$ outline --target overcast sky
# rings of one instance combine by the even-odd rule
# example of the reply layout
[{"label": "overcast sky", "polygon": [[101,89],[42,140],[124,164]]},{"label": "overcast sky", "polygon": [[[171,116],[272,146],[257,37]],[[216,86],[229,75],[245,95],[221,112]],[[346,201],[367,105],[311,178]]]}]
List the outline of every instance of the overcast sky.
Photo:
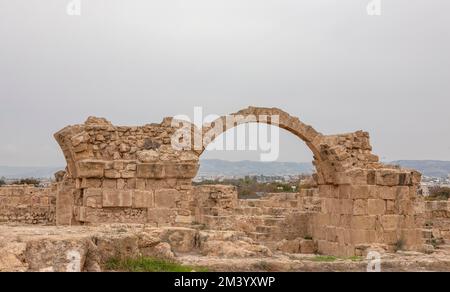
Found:
[{"label": "overcast sky", "polygon": [[[282,108],[325,134],[342,133],[362,129],[370,132],[375,153],[385,160],[408,159],[431,159],[450,160],[450,0],[382,0],[381,16],[368,16],[366,6],[371,0],[204,0],[81,0],[81,16],[68,16],[65,7],[71,0],[0,0],[0,165],[21,166],[64,166],[63,156],[52,135],[66,125],[81,123],[90,115],[104,116],[115,124],[136,125],[161,121],[162,117],[182,114],[193,115],[193,106],[203,106],[205,114],[226,114],[251,105]],[[304,143],[282,131],[280,161],[311,161],[311,155]],[[206,153],[203,158],[258,159],[254,153],[229,153]]]}]

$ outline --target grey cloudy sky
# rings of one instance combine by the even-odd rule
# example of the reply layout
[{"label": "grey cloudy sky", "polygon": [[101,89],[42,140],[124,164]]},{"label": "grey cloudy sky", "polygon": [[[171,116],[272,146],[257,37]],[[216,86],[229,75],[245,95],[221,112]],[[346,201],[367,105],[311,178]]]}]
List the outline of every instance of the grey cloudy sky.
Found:
[{"label": "grey cloudy sky", "polygon": [[[82,0],[81,16],[67,16],[65,7],[71,0],[0,0],[0,165],[64,165],[63,157],[51,134],[65,126],[82,122],[90,115],[105,116],[115,124],[136,125],[159,121],[165,116],[184,114],[193,115],[193,106],[203,106],[205,113],[225,114],[252,105],[282,108],[325,134],[347,132],[361,129],[370,131],[375,152],[386,160],[405,159],[433,159],[450,160],[450,0],[382,0],[382,16],[368,16],[365,9],[370,0],[135,0],[126,1],[104,0]],[[306,147],[289,134],[283,133],[281,141],[281,161],[309,161],[311,155]],[[255,155],[246,153],[228,154],[208,153],[205,158],[253,159]]]}]

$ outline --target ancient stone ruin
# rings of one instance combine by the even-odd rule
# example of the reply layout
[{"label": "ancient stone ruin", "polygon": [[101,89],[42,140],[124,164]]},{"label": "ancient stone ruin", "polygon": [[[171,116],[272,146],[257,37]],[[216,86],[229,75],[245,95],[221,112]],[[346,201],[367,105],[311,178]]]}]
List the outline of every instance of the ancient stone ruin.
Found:
[{"label": "ancient stone ruin", "polygon": [[[324,135],[280,109],[249,107],[204,126],[202,130],[167,117],[161,123],[135,127],[114,126],[105,119],[91,117],[83,124],[66,127],[54,135],[67,160],[67,172],[57,186],[55,214],[57,225],[78,225],[106,223],[142,223],[157,227],[167,226],[200,227],[205,229],[242,231],[255,240],[284,249],[299,252],[347,256],[363,254],[366,249],[376,246],[392,252],[401,242],[403,248],[409,250],[421,250],[424,242],[422,234],[424,203],[416,194],[422,176],[416,171],[382,164],[372,150],[368,133],[360,131],[346,134]],[[208,143],[225,131],[240,124],[250,122],[265,123],[275,125],[290,132],[305,142],[314,155],[315,179],[316,188],[302,190],[295,194],[273,194],[258,200],[239,200],[236,191],[232,186],[192,186],[192,180],[197,174],[200,156]],[[192,134],[192,140],[200,138],[206,142],[200,147],[180,148],[174,147],[174,142],[183,142],[183,137],[176,136],[177,130]],[[230,116],[235,118],[230,124]]]}]

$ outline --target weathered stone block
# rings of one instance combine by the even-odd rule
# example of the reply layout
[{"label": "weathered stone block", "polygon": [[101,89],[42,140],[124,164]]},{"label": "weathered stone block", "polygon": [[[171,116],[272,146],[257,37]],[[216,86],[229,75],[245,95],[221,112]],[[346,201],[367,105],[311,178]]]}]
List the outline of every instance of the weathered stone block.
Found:
[{"label": "weathered stone block", "polygon": [[376,181],[377,185],[386,186],[395,186],[399,185],[400,180],[399,178],[399,174],[397,170],[392,170],[388,169],[390,170],[378,170],[376,174]]},{"label": "weathered stone block", "polygon": [[351,220],[351,229],[370,230],[374,230],[375,228],[376,216],[371,216],[365,215],[363,216],[353,216]]},{"label": "weathered stone block", "polygon": [[102,178],[104,175],[104,165],[105,165],[103,161],[85,160],[87,161],[79,161],[78,164],[78,177],[83,178]]},{"label": "weathered stone block", "polygon": [[113,189],[117,188],[117,180],[115,179],[103,179],[103,183],[102,184],[103,188],[109,189]]},{"label": "weathered stone block", "polygon": [[369,186],[359,185],[351,185],[350,187],[349,185],[350,191],[350,198],[355,199],[365,199],[369,198],[370,194],[369,193]]},{"label": "weathered stone block", "polygon": [[155,200],[154,198],[156,208],[175,208],[176,206],[176,202],[178,201],[180,193],[175,189],[160,189],[155,191]]},{"label": "weathered stone block", "polygon": [[137,167],[137,174],[136,174],[138,178],[164,178],[166,177],[164,164],[160,163],[148,163],[144,164],[138,164]]},{"label": "weathered stone block", "polygon": [[151,191],[139,190],[135,190],[133,193],[133,208],[152,208],[154,207],[154,203],[153,192]]},{"label": "weathered stone block", "polygon": [[376,195],[374,198],[376,198],[386,200],[395,200],[397,196],[396,189],[396,187],[382,186],[374,186],[374,191],[375,189]]},{"label": "weathered stone block", "polygon": [[96,179],[88,178],[83,178],[81,181],[80,187],[84,189],[85,188],[100,188],[102,185],[102,180],[100,179],[94,178]]},{"label": "weathered stone block", "polygon": [[177,215],[175,219],[175,222],[181,224],[192,224],[192,223],[195,219],[195,217],[194,216],[184,215]]},{"label": "weathered stone block", "polygon": [[370,243],[374,241],[375,239],[375,231],[371,230],[361,229],[352,229],[351,232],[351,243],[354,244],[359,244]]},{"label": "weathered stone block", "polygon": [[356,215],[364,215],[368,214],[368,200],[366,199],[358,199],[354,201],[353,210],[353,214]]},{"label": "weathered stone block", "polygon": [[300,252],[303,254],[313,254],[316,252],[316,248],[313,240],[302,239],[300,243]]},{"label": "weathered stone block", "polygon": [[168,226],[172,224],[175,220],[177,214],[176,210],[167,208],[149,208],[147,213],[148,215],[148,222],[157,226]]},{"label": "weathered stone block", "polygon": [[396,229],[399,227],[401,216],[397,215],[384,215],[382,216],[381,217],[381,223],[383,227],[383,229],[387,230],[390,229]]},{"label": "weathered stone block", "polygon": [[378,199],[369,199],[368,202],[368,214],[371,215],[380,215],[385,214],[386,208],[386,204],[384,200]]},{"label": "weathered stone block", "polygon": [[105,170],[105,177],[108,178],[117,179],[121,177],[121,175],[119,171],[114,169],[109,169],[111,170]]},{"label": "weathered stone block", "polygon": [[134,171],[121,171],[121,174],[120,174],[122,178],[128,179],[130,178],[134,178],[136,174]]},{"label": "weathered stone block", "polygon": [[136,179],[136,189],[143,190],[147,189],[146,188],[146,183],[145,179]]},{"label": "weathered stone block", "polygon": [[103,207],[131,207],[132,205],[132,191],[130,190],[105,189],[104,189],[103,192],[103,199],[102,201]]},{"label": "weathered stone block", "polygon": [[349,199],[341,199],[340,202],[340,214],[353,214],[353,200]]},{"label": "weathered stone block", "polygon": [[399,210],[399,214],[406,215],[410,215],[414,214],[414,209],[413,202],[410,200],[399,200],[398,202]]}]

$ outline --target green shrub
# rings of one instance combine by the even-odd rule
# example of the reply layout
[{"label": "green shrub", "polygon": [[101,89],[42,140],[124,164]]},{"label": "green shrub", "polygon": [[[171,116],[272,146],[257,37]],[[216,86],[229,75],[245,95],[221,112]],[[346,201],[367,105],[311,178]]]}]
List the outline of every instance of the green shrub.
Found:
[{"label": "green shrub", "polygon": [[39,186],[40,182],[38,179],[32,178],[24,178],[26,179],[22,179],[14,181],[12,184],[17,185],[30,185]]},{"label": "green shrub", "polygon": [[448,187],[433,187],[431,188],[430,189],[430,194],[427,198],[427,200],[448,200],[450,197],[450,188]]},{"label": "green shrub", "polygon": [[404,247],[405,243],[403,239],[399,239],[395,244],[395,251],[400,251],[404,249]]},{"label": "green shrub", "polygon": [[312,258],[312,261],[321,262],[333,262],[337,260],[338,258],[334,256],[327,256],[323,255],[319,255]]},{"label": "green shrub", "polygon": [[106,270],[116,271],[135,272],[190,272],[194,271],[199,272],[207,272],[208,270],[203,267],[189,266],[170,261],[145,257],[140,257],[136,258],[130,258],[124,259],[112,258],[107,261],[105,265]]}]

